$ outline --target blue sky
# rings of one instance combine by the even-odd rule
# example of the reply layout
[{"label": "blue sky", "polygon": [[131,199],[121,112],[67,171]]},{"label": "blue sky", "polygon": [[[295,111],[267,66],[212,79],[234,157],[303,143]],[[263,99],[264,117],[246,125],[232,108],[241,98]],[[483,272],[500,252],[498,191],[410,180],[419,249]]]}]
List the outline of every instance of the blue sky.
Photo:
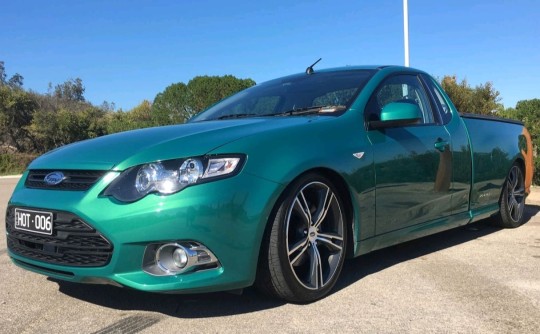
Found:
[{"label": "blue sky", "polygon": [[[104,100],[116,103],[117,108],[128,110],[146,99],[151,100],[173,82],[188,82],[193,76],[231,74],[240,78],[251,78],[259,83],[277,77],[302,71],[320,57],[324,58],[316,67],[325,68],[348,65],[381,64],[403,64],[403,13],[402,0],[367,1],[363,0],[216,1],[212,0],[187,1],[113,1],[36,1],[4,1],[0,8],[0,60],[4,61],[8,77],[19,72],[24,78],[24,87],[42,93],[46,92],[49,82],[54,85],[79,76],[86,88],[85,98],[95,104],[101,104]],[[461,1],[409,0],[410,64],[435,76],[454,75],[474,85],[491,81],[500,94],[505,107],[514,107],[518,100],[540,98],[540,0],[495,0]]]}]

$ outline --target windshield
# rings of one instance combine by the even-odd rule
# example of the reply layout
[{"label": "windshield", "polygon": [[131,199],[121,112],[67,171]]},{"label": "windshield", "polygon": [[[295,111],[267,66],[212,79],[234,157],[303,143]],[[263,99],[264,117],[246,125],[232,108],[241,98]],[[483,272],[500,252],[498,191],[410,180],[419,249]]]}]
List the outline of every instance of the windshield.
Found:
[{"label": "windshield", "polygon": [[326,115],[339,115],[343,111],[349,108],[361,89],[373,73],[373,70],[349,70],[351,71],[317,72],[310,74],[299,74],[269,81],[242,91],[218,103],[190,120],[190,122],[205,121],[209,120],[282,115],[296,115],[312,113],[318,113]]}]

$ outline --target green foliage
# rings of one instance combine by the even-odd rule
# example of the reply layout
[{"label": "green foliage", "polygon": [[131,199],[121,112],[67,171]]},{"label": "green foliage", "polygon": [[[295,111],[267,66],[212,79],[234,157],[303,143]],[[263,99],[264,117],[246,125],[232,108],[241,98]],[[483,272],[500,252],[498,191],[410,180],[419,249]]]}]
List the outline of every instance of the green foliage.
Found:
[{"label": "green foliage", "polygon": [[183,123],[193,116],[193,110],[190,103],[191,99],[190,93],[188,87],[183,83],[176,83],[169,86],[162,92],[156,95],[152,108],[152,117],[154,125],[163,125]]},{"label": "green foliage", "polygon": [[38,105],[30,94],[21,89],[16,89],[6,85],[0,85],[0,144],[5,143],[16,147],[18,151],[32,150],[36,144],[27,129],[32,120],[33,114]]},{"label": "green foliage", "polygon": [[23,85],[23,77],[19,74],[17,73],[12,76],[9,80],[5,80],[7,79],[7,75],[5,70],[5,66],[3,61],[0,61],[0,86],[2,86],[6,85],[12,88],[16,88],[21,89]]},{"label": "green foliage", "polygon": [[3,61],[0,61],[0,85],[4,85],[6,83],[6,79],[7,75],[5,72],[5,65]]},{"label": "green foliage", "polygon": [[23,77],[19,74],[17,73],[11,77],[8,82],[8,86],[12,87],[13,88],[21,89],[23,85]]},{"label": "green foliage", "polygon": [[66,144],[117,132],[159,125],[183,123],[197,113],[209,106],[230,95],[255,84],[252,79],[238,79],[232,76],[214,77],[205,76],[193,78],[187,85],[183,83],[172,84],[156,96],[153,104],[145,100],[129,111],[115,111],[114,103],[104,102],[99,108],[87,102],[84,97],[85,88],[80,78],[70,79],[53,87],[49,84],[49,94],[30,93],[23,89],[23,77],[17,73],[8,79],[3,61],[0,62],[0,174],[21,173],[28,163],[37,155]]},{"label": "green foliage", "polygon": [[227,75],[223,76],[198,76],[191,79],[187,85],[191,96],[191,106],[195,115],[221,100],[237,92],[255,85],[255,82],[251,79],[239,79],[231,75]]},{"label": "green foliage", "polygon": [[459,112],[468,113],[472,113],[484,115],[489,115],[494,113],[501,107],[499,95],[499,91],[495,90],[491,82],[479,85],[473,88],[469,86],[469,85],[465,79],[460,82],[458,82],[455,76],[445,76],[441,81],[441,85],[456,107]]},{"label": "green foliage", "polygon": [[530,132],[534,149],[534,157],[535,173],[533,177],[533,183],[540,186],[540,158],[539,154],[540,142],[540,99],[532,99],[530,100],[522,100],[517,103],[515,108],[510,108],[499,111],[500,116],[522,121]]},{"label": "green foliage", "polygon": [[145,100],[129,111],[125,112],[121,111],[113,112],[108,112],[105,118],[106,128],[106,132],[110,134],[113,133],[125,131],[142,128],[150,127],[154,125],[152,104],[149,101]]},{"label": "green foliage", "polygon": [[104,121],[104,117],[105,113],[99,109],[89,105],[85,105],[81,110],[68,109],[61,107],[55,110],[39,110],[35,113],[29,129],[32,135],[39,143],[39,152],[45,152],[60,146],[74,142],[97,137],[106,134],[106,127]]},{"label": "green foliage", "polygon": [[156,95],[152,108],[152,117],[154,125],[163,125],[183,123],[198,113],[225,98],[251,86],[256,85],[252,79],[239,79],[231,75],[223,76],[197,76],[190,80],[187,85],[183,83],[176,83],[169,86],[162,92]]},{"label": "green foliage", "polygon": [[540,99],[533,99],[529,100],[522,100],[517,103],[515,108],[509,108],[502,111],[500,113],[501,116],[523,121],[531,133],[532,134],[534,132],[533,138],[539,139],[540,131]]},{"label": "green foliage", "polygon": [[[78,88],[74,90],[72,88],[76,86],[82,87],[82,81],[74,81],[72,80],[56,87],[72,87],[65,90],[66,94],[49,94],[43,95],[31,92],[31,96],[38,106],[32,116],[31,124],[26,127],[35,143],[34,152],[43,153],[57,147],[77,141],[88,139],[106,134],[105,111],[85,101],[83,96],[76,96],[84,91]],[[78,90],[78,94],[73,92]]]},{"label": "green foliage", "polygon": [[12,175],[21,174],[26,168],[30,162],[36,158],[36,155],[23,153],[15,153],[11,152],[9,153],[0,153],[0,175]]},{"label": "green foliage", "polygon": [[61,100],[77,101],[81,102],[85,101],[84,95],[85,88],[82,83],[82,79],[78,78],[74,79],[71,79],[61,84],[56,85],[54,91],[54,97]]}]

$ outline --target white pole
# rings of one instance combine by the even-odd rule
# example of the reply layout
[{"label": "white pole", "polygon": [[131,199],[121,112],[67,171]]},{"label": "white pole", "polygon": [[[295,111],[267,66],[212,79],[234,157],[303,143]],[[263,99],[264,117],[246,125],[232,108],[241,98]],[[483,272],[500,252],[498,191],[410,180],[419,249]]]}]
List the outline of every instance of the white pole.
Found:
[{"label": "white pole", "polygon": [[405,62],[405,66],[409,68],[409,42],[408,21],[408,0],[403,0],[403,11],[404,19],[403,17],[404,27],[404,44]]}]

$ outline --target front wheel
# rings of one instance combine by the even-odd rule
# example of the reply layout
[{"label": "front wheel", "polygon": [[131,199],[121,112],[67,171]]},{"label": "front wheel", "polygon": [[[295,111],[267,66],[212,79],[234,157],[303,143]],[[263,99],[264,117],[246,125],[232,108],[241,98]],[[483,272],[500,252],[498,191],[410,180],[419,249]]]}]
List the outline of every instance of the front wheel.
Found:
[{"label": "front wheel", "polygon": [[309,174],[300,178],[291,185],[278,204],[279,206],[267,232],[263,246],[258,281],[258,286],[271,295],[291,302],[304,303],[313,301],[323,297],[330,291],[335,284],[341,271],[345,256],[347,236],[347,230],[343,204],[338,193],[329,180],[317,174]]},{"label": "front wheel", "polygon": [[511,169],[504,184],[499,204],[500,207],[500,211],[496,220],[496,224],[502,227],[509,228],[514,228],[520,226],[523,222],[523,217],[525,206],[525,185],[523,172],[519,165],[515,164]]}]

